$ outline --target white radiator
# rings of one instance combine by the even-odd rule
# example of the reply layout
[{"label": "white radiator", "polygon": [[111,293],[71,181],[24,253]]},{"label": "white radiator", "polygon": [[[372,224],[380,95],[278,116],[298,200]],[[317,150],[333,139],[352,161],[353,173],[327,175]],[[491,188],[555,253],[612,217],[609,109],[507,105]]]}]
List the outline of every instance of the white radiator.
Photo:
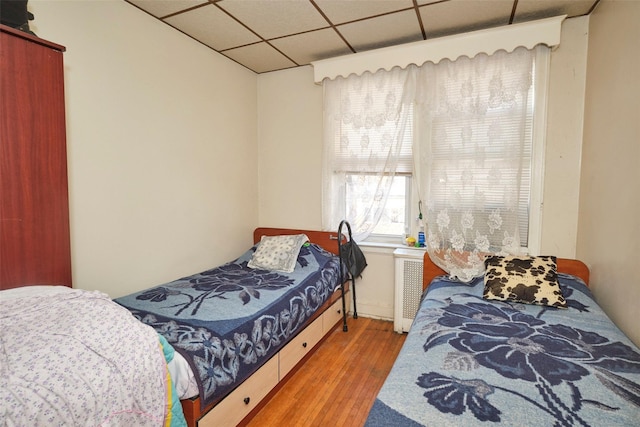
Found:
[{"label": "white radiator", "polygon": [[408,331],[419,307],[420,299],[422,294],[423,258],[425,251],[423,250],[405,248],[394,250],[395,266],[395,279],[394,330],[399,333]]}]

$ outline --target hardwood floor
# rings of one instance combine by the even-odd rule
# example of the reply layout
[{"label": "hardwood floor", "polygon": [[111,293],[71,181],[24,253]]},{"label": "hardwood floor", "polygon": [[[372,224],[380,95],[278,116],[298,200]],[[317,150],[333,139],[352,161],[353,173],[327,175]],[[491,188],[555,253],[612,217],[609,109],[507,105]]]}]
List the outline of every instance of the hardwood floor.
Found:
[{"label": "hardwood floor", "polygon": [[323,426],[342,426],[357,427],[363,425],[376,396],[390,369],[405,339],[405,335],[393,332],[393,322],[364,318],[348,319],[349,332],[344,333],[341,327],[336,328],[307,361],[286,383],[247,425],[251,427],[280,426],[298,426],[302,427]]}]

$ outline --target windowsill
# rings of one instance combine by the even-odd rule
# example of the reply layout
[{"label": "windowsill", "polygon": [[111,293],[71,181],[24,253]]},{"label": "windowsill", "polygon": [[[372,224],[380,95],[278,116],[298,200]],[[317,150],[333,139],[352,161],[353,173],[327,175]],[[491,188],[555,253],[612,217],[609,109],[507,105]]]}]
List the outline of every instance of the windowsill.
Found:
[{"label": "windowsill", "polygon": [[379,250],[382,252],[392,252],[397,249],[411,249],[426,252],[426,247],[418,247],[410,246],[398,243],[377,242],[371,241],[363,241],[358,243],[358,245],[365,250],[369,249],[374,250]]}]

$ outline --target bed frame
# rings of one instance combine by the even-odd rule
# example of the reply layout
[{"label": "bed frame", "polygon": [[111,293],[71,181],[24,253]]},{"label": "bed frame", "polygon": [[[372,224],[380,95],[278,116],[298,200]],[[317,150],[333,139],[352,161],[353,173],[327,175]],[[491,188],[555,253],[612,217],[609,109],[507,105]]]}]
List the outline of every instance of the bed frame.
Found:
[{"label": "bed frame", "polygon": [[[229,425],[244,425],[264,407],[269,400],[304,363],[317,348],[320,343],[343,321],[345,332],[347,306],[345,301],[348,297],[349,280],[343,286],[343,291],[336,291],[324,305],[307,320],[304,328],[286,346],[255,373],[224,398],[201,410],[199,397],[181,400],[188,427],[198,427]],[[253,231],[253,243],[258,243],[263,236],[306,234],[311,242],[319,245],[329,252],[339,255],[338,233],[321,231],[262,227]],[[285,375],[278,374],[278,378],[271,378],[274,372],[282,369],[282,358],[286,358],[286,363],[295,365]],[[343,236],[340,242],[345,242],[347,237]],[[344,291],[345,298],[341,298]]]},{"label": "bed frame", "polygon": [[[572,259],[558,258],[557,261],[558,272],[574,275],[582,279],[587,286],[589,285],[589,268],[581,261]],[[445,271],[433,263],[433,262],[429,256],[428,252],[425,252],[423,264],[423,291],[426,289],[434,278],[441,275],[448,275]]]}]

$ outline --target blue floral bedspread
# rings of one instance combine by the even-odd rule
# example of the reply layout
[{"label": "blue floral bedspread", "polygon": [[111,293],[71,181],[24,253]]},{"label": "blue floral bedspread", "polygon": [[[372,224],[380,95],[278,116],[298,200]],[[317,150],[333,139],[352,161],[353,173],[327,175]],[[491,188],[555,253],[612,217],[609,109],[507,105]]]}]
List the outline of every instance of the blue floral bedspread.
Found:
[{"label": "blue floral bedspread", "polygon": [[640,351],[611,321],[595,302],[584,282],[572,276],[559,274],[561,288],[568,302],[569,309],[544,308],[540,306],[492,302],[482,299],[483,281],[480,277],[469,286],[440,277],[430,285],[398,357],[375,402],[365,426],[471,426],[499,424],[513,426],[640,426]]},{"label": "blue floral bedspread", "polygon": [[339,285],[339,258],[314,244],[302,246],[294,273],[284,273],[248,268],[247,263],[255,250],[255,246],[237,259],[222,266],[114,300],[130,310],[136,318],[153,327],[178,351],[186,358],[192,368],[198,383],[202,407],[221,399],[255,371],[285,345],[313,314],[331,295]]}]

